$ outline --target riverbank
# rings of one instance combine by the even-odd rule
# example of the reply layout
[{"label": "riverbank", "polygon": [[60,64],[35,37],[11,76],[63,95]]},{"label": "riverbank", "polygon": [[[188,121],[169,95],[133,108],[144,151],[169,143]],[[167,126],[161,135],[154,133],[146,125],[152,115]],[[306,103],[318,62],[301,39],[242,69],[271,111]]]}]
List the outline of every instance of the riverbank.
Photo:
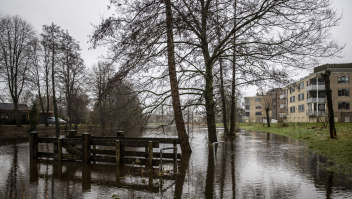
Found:
[{"label": "riverbank", "polygon": [[352,123],[336,123],[337,139],[331,139],[330,136],[328,127],[326,128],[322,128],[322,124],[318,123],[288,123],[288,127],[284,127],[279,123],[271,124],[271,127],[264,126],[260,123],[241,123],[238,127],[245,129],[254,130],[272,133],[286,136],[305,141],[309,147],[311,149],[318,153],[325,155],[328,159],[328,169],[337,172],[342,172],[347,174],[352,175]]}]

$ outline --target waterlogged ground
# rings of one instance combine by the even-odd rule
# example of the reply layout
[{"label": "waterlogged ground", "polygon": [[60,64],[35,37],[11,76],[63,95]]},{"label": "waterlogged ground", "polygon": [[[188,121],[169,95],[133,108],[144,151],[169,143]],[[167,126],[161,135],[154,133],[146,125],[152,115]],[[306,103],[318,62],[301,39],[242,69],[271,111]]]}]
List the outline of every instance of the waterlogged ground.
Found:
[{"label": "waterlogged ground", "polygon": [[[191,144],[193,152],[191,156],[180,164],[177,175],[173,175],[173,166],[168,164],[165,168],[167,174],[161,176],[156,172],[150,175],[142,169],[136,169],[129,166],[117,167],[111,164],[94,164],[86,165],[79,162],[59,162],[51,160],[29,161],[29,145],[27,139],[14,139],[0,138],[0,198],[112,198],[113,194],[117,198],[271,198],[352,198],[352,187],[351,176],[342,176],[328,170],[329,165],[324,157],[313,154],[301,141],[273,134],[250,131],[242,131],[234,138],[225,140],[225,152],[222,143],[216,149],[216,160],[214,160],[213,149],[207,146],[207,128],[194,127],[190,136]],[[150,129],[141,135],[137,134],[133,136],[156,137],[166,136],[162,130],[154,130]],[[95,130],[90,133],[96,135],[114,135],[113,131],[99,132]],[[48,145],[39,145],[39,151],[51,150],[52,146]],[[170,128],[163,131],[170,132],[168,136],[175,136],[174,130]],[[218,137],[222,140],[222,129],[218,129]]]}]

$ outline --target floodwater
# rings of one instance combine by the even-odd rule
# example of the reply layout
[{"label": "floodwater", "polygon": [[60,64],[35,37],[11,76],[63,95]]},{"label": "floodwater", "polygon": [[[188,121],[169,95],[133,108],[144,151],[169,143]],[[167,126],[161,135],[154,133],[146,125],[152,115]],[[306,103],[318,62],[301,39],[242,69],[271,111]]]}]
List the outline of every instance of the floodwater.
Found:
[{"label": "floodwater", "polygon": [[[301,141],[273,134],[251,131],[241,131],[236,137],[225,139],[225,152],[223,142],[216,146],[215,160],[213,150],[207,143],[207,128],[194,128],[190,134],[190,139],[193,152],[191,156],[183,159],[175,176],[173,172],[173,165],[164,166],[167,174],[163,175],[145,173],[143,169],[126,166],[117,167],[112,164],[85,164],[78,162],[74,162],[47,160],[29,160],[29,144],[27,139],[12,139],[0,138],[0,198],[112,198],[113,194],[117,198],[244,198],[352,198],[352,187],[351,176],[339,175],[328,170],[326,159],[311,152]],[[148,130],[141,136],[152,137],[168,137],[160,130]],[[39,146],[39,151],[44,151],[53,147],[44,144]],[[223,129],[218,129],[218,140],[223,140]],[[175,133],[173,129],[165,129],[165,132],[171,132],[174,137]]]}]

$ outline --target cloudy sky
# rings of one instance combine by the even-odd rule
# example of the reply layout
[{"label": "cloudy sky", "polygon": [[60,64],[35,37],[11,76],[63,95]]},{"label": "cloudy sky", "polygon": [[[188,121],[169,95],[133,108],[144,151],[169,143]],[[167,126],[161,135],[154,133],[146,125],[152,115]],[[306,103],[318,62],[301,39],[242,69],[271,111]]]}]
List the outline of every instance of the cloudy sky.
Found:
[{"label": "cloudy sky", "polygon": [[[88,42],[88,35],[92,33],[93,29],[92,24],[99,24],[101,17],[110,17],[113,13],[113,9],[109,10],[106,8],[110,0],[0,0],[0,12],[3,14],[19,15],[26,19],[29,23],[33,25],[39,34],[40,33],[43,25],[49,25],[53,22],[69,32],[75,39],[79,41],[82,49],[82,57],[88,67],[97,62],[99,56],[104,55],[107,49],[103,48],[99,48],[95,50],[87,50],[90,46]],[[333,0],[333,5],[338,12],[338,13],[344,15],[339,26],[332,29],[331,32],[334,40],[335,40],[342,45],[346,44],[346,46],[342,54],[341,53],[342,58],[329,59],[322,60],[320,64],[331,63],[352,63],[352,0]],[[254,95],[256,91],[256,88],[250,87],[244,95]],[[310,71],[302,71],[300,76],[296,77],[299,78],[308,75]]]},{"label": "cloudy sky", "polygon": [[0,13],[5,14],[15,15],[17,14],[21,16],[29,22],[39,34],[42,32],[42,25],[50,25],[52,22],[59,26],[63,29],[68,31],[76,40],[80,41],[80,45],[82,49],[82,57],[88,67],[97,62],[99,56],[104,55],[107,49],[101,48],[94,50],[87,50],[90,46],[88,42],[89,38],[87,37],[92,33],[93,29],[92,24],[98,25],[102,17],[108,17],[112,15],[113,9],[108,10],[106,5],[109,5],[110,0],[0,0]]}]

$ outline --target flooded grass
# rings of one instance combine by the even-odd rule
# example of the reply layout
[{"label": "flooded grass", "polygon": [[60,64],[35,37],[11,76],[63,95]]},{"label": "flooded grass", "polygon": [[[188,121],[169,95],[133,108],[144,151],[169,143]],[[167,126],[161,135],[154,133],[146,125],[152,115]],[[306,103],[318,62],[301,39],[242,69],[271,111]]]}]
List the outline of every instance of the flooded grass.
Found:
[{"label": "flooded grass", "polygon": [[[275,125],[273,129],[301,129],[305,131],[311,131],[316,133],[300,133],[301,140],[275,134],[249,130],[242,130],[232,137],[220,136],[224,134],[222,128],[217,129],[219,141],[226,141],[216,147],[208,144],[206,127],[199,126],[190,133],[190,141],[193,153],[188,156],[183,154],[176,171],[173,164],[163,166],[163,172],[158,171],[160,167],[155,167],[151,170],[136,164],[130,165],[119,165],[95,162],[84,164],[79,161],[57,161],[53,159],[47,159],[29,160],[29,145],[27,140],[20,141],[18,139],[0,142],[0,180],[0,198],[142,198],[278,198],[349,198],[352,194],[352,185],[349,180],[350,176],[334,172],[323,155],[313,153],[306,146],[304,141],[311,140],[315,137],[320,137],[329,141],[327,133],[319,127],[315,128],[301,124],[296,124],[283,128]],[[147,137],[173,137],[177,134],[175,127],[168,127],[165,131],[149,129],[140,136]],[[91,130],[91,134],[108,135],[117,132]],[[45,143],[38,151],[51,151],[53,146]],[[348,130],[350,126],[344,126],[342,130]],[[261,127],[252,123],[251,127]],[[86,132],[82,129],[79,133]],[[160,148],[167,147],[163,144]]]},{"label": "flooded grass", "polygon": [[283,127],[283,125],[279,123],[271,124],[271,127],[264,126],[260,123],[240,123],[240,128],[255,130],[277,134],[286,136],[305,141],[311,149],[318,153],[325,155],[329,161],[329,167],[328,169],[332,171],[345,173],[351,175],[352,173],[352,123],[336,123],[337,139],[331,139],[330,137],[329,128],[322,128],[322,124],[318,123],[288,123],[288,127]]}]

